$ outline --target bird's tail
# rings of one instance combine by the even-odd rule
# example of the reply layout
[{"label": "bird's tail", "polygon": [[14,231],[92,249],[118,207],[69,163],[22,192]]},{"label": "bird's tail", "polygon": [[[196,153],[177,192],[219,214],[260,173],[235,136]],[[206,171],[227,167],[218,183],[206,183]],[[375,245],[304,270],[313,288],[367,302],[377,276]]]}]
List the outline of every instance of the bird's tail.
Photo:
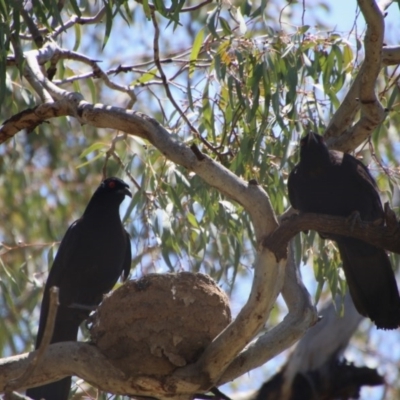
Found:
[{"label": "bird's tail", "polygon": [[[58,310],[51,343],[54,343],[68,341],[76,341],[80,324],[82,321],[81,315],[78,316],[75,310],[66,307],[60,306]],[[71,384],[71,377],[69,376],[55,382],[29,389],[25,392],[27,396],[35,400],[45,399],[46,400],[67,400],[68,398]],[[44,330],[43,324],[45,320],[43,317],[40,321],[36,346],[37,349],[40,344]]]},{"label": "bird's tail", "polygon": [[66,400],[68,399],[71,383],[71,376],[62,379],[58,381],[50,383],[49,384],[28,389],[26,392],[26,396],[30,397],[31,399],[38,400],[42,399],[49,400]]},{"label": "bird's tail", "polygon": [[338,239],[337,241],[349,290],[356,308],[360,314],[369,318],[375,323],[378,328],[385,329],[395,329],[399,327],[400,323],[400,299],[396,281],[389,258],[385,251],[360,240],[346,237]]}]

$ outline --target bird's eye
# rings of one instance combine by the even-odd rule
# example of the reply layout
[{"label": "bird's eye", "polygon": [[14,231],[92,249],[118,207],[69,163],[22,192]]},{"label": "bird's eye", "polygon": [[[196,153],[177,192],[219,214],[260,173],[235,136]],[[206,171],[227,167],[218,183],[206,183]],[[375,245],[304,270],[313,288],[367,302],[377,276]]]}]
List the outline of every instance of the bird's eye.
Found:
[{"label": "bird's eye", "polygon": [[108,187],[111,189],[114,189],[116,185],[117,184],[113,181],[111,181],[108,183]]}]

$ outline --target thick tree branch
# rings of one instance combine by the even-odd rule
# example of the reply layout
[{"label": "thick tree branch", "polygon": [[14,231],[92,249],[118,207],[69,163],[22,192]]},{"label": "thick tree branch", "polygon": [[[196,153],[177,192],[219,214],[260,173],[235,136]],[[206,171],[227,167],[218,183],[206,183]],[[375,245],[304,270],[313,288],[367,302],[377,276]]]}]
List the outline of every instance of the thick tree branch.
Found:
[{"label": "thick tree branch", "polygon": [[305,213],[295,214],[284,220],[276,230],[264,240],[263,244],[275,253],[278,260],[286,257],[288,241],[301,231],[314,230],[328,234],[348,236],[360,239],[373,245],[395,253],[400,254],[400,226],[394,215],[386,209],[386,225],[377,224],[373,222],[357,221],[351,221],[347,218],[335,216],[311,213]]},{"label": "thick tree branch", "polygon": [[383,65],[387,66],[392,65],[396,65],[400,64],[400,46],[385,46],[383,49],[382,57],[382,61]]},{"label": "thick tree branch", "polygon": [[[325,134],[328,144],[331,148],[345,152],[351,151],[360,145],[385,118],[385,111],[378,99],[375,92],[376,81],[382,65],[382,52],[384,32],[384,21],[382,12],[375,1],[367,0],[358,0],[358,4],[366,21],[367,27],[367,31],[364,39],[365,51],[365,58],[361,68],[356,78],[343,101],[330,122]],[[361,109],[361,116],[358,122],[350,128],[355,116],[359,109]]]},{"label": "thick tree branch", "polygon": [[304,287],[299,271],[294,259],[294,245],[292,242],[290,249],[286,270],[285,280],[282,294],[289,309],[289,313],[280,324],[253,341],[230,365],[218,382],[218,385],[228,382],[245,373],[249,370],[260,366],[265,363],[265,357],[270,360],[292,345],[307,331],[309,327],[315,324],[317,320],[317,315],[311,299],[307,291]]},{"label": "thick tree branch", "polygon": [[[72,342],[64,342],[50,345],[45,353],[42,361],[35,371],[24,383],[24,385],[19,389],[23,389],[54,381],[70,375],[76,375],[92,383],[106,391],[123,394],[121,382],[125,382],[129,379],[123,373],[115,368],[99,351],[95,346],[86,343]],[[27,353],[21,355],[0,359],[0,392],[4,391],[6,384],[18,378],[21,374],[31,363],[33,358],[37,356],[37,352]],[[140,394],[140,389],[136,393]],[[62,364],[59,360],[63,360]]]}]

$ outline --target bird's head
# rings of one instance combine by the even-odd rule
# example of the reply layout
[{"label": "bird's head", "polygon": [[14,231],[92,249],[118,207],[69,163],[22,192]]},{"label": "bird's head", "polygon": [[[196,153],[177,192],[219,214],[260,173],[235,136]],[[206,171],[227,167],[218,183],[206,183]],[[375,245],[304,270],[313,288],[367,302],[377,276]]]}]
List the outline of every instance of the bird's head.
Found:
[{"label": "bird's head", "polygon": [[114,177],[110,177],[103,180],[93,195],[85,211],[85,215],[92,213],[92,211],[100,209],[118,210],[119,206],[122,202],[126,196],[132,197],[129,187],[124,181],[118,178]]},{"label": "bird's head", "polygon": [[326,146],[324,139],[322,136],[314,132],[310,131],[301,139],[300,144],[301,149],[308,147],[313,147]]},{"label": "bird's head", "polygon": [[329,164],[330,160],[329,150],[325,142],[324,138],[320,135],[316,133],[312,132],[308,132],[300,141],[300,160],[302,164],[306,167],[311,168],[320,168],[324,166]]},{"label": "bird's head", "polygon": [[129,185],[122,180],[113,176],[102,181],[96,192],[101,194],[121,197],[122,201],[125,196],[133,197],[129,189]]},{"label": "bird's head", "polygon": [[310,131],[301,139],[300,144],[300,157],[306,156],[317,153],[327,155],[329,154],[329,152],[325,142],[324,138],[320,135],[311,131]]}]

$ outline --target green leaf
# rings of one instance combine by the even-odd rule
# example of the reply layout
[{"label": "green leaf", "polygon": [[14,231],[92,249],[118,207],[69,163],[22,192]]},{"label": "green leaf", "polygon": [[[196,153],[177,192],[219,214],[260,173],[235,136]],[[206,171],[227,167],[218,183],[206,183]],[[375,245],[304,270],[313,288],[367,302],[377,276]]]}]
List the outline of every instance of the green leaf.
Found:
[{"label": "green leaf", "polygon": [[131,83],[132,86],[146,83],[153,79],[156,76],[157,72],[157,68],[153,68],[152,70],[148,71],[142,75],[142,76]]},{"label": "green leaf", "polygon": [[193,45],[189,60],[190,60],[189,73],[189,77],[192,77],[193,73],[195,70],[195,63],[198,57],[198,55],[202,46],[203,42],[204,34],[204,29],[201,29],[197,34],[195,39]]},{"label": "green leaf", "polygon": [[78,4],[76,0],[70,0],[69,2],[73,9],[75,13],[78,17],[81,17],[82,15],[81,11]]},{"label": "green leaf", "polygon": [[98,153],[98,154],[89,160],[80,164],[77,167],[76,165],[76,169],[79,169],[92,163],[104,155],[102,153]]},{"label": "green leaf", "polygon": [[94,103],[96,103],[97,97],[97,90],[96,86],[93,81],[93,79],[87,79],[86,82],[88,86],[91,93],[92,101]]},{"label": "green leaf", "polygon": [[110,147],[109,146],[109,144],[101,142],[98,142],[93,144],[87,148],[80,154],[80,158],[84,158],[85,157],[91,153],[97,150]]},{"label": "green leaf", "polygon": [[305,26],[301,26],[300,29],[299,27],[297,33],[299,34],[303,34],[307,32],[309,30],[310,26],[308,25],[303,25]]},{"label": "green leaf", "polygon": [[113,14],[112,10],[111,1],[108,1],[104,0],[105,10],[105,32],[102,47],[102,49],[104,49],[109,39],[112,27],[113,19]]},{"label": "green leaf", "polygon": [[54,246],[51,246],[48,252],[47,257],[47,261],[48,269],[49,271],[53,263],[54,259]]},{"label": "green leaf", "polygon": [[218,5],[215,9],[210,12],[209,13],[207,19],[207,26],[212,35],[216,38],[219,39],[219,36],[216,30],[217,23],[216,25],[216,19],[219,14],[220,10],[220,5]]},{"label": "green leaf", "polygon": [[227,20],[224,18],[223,17],[219,17],[219,20],[222,28],[225,35],[231,35],[232,33],[232,31]]},{"label": "green leaf", "polygon": [[346,72],[350,72],[353,67],[352,66],[353,56],[353,52],[350,46],[351,45],[346,44],[344,45],[343,54],[343,66]]},{"label": "green leaf", "polygon": [[73,49],[75,51],[77,51],[81,43],[81,25],[78,24],[74,24],[75,37],[75,41]]},{"label": "green leaf", "polygon": [[188,212],[187,215],[188,220],[191,225],[196,228],[199,228],[199,226],[195,216],[192,213]]},{"label": "green leaf", "polygon": [[148,20],[152,19],[151,18],[151,11],[150,9],[148,0],[143,0],[142,3],[144,12]]},{"label": "green leaf", "polygon": [[4,0],[0,0],[0,14],[2,15],[3,19],[3,21],[7,21],[8,20],[9,12],[9,2]]}]

